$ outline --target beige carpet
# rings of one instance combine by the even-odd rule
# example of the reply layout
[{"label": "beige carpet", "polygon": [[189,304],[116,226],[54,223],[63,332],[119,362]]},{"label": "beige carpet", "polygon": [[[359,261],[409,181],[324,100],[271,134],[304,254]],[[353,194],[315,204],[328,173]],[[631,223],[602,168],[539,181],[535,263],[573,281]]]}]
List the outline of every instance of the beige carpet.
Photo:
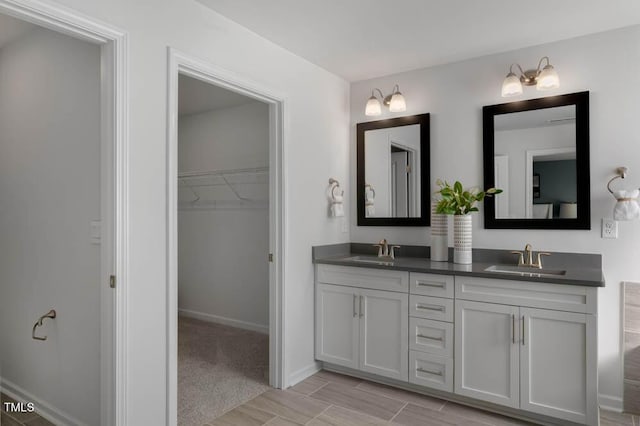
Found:
[{"label": "beige carpet", "polygon": [[251,399],[269,389],[268,382],[268,336],[263,334],[222,325],[205,322],[180,316],[179,320],[178,335],[178,426],[202,426],[231,409]]}]

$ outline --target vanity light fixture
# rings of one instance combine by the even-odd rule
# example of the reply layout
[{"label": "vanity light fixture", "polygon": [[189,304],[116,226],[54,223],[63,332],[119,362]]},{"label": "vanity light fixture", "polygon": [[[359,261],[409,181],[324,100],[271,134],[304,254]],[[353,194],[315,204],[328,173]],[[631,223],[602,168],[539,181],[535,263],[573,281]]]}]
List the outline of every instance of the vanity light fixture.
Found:
[{"label": "vanity light fixture", "polygon": [[[502,97],[509,97],[519,95],[523,93],[522,85],[529,86],[536,85],[537,90],[543,91],[553,89],[559,87],[559,77],[553,66],[551,65],[548,57],[544,56],[540,60],[536,69],[531,69],[524,72],[520,65],[515,63],[510,66],[510,70],[503,82],[501,91]],[[517,76],[513,71],[514,64],[520,70],[520,76]],[[546,59],[546,65],[541,69],[542,64]]]},{"label": "vanity light fixture", "polygon": [[[406,110],[406,103],[404,97],[399,90],[399,86],[396,84],[393,89],[392,93],[385,97],[379,88],[373,88],[371,96],[366,103],[365,114],[367,116],[376,116],[380,115],[382,111],[381,104],[381,100],[384,105],[388,107],[390,112],[402,112]],[[380,94],[379,99],[375,94],[375,90]]]}]

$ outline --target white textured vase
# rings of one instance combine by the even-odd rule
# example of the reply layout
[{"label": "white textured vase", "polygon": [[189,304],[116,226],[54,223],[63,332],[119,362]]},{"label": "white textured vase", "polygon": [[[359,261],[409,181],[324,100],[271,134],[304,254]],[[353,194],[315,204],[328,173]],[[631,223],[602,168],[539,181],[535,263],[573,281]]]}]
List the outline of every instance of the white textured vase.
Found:
[{"label": "white textured vase", "polygon": [[448,215],[440,214],[436,213],[437,201],[433,201],[431,208],[431,245],[430,252],[432,261],[441,261],[445,262],[448,261]]},{"label": "white textured vase", "polygon": [[471,213],[466,215],[454,215],[454,263],[465,264],[472,264],[472,217]]}]

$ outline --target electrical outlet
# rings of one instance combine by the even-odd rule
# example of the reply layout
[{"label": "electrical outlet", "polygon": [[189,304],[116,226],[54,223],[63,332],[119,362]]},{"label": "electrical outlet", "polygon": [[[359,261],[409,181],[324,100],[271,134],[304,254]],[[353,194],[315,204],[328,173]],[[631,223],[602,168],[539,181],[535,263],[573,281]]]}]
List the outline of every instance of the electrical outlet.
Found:
[{"label": "electrical outlet", "polygon": [[602,238],[609,239],[618,239],[618,222],[612,219],[604,218],[602,220]]},{"label": "electrical outlet", "polygon": [[343,217],[342,219],[341,217],[341,232],[343,233],[347,233],[348,231],[348,223],[347,219]]}]

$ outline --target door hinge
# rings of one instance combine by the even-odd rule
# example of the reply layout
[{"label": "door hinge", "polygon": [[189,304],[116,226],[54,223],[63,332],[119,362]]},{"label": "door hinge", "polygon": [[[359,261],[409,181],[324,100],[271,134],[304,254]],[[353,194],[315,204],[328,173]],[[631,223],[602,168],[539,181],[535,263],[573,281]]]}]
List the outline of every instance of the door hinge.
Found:
[{"label": "door hinge", "polygon": [[411,165],[407,165],[406,168],[406,173],[410,174],[412,172]]},{"label": "door hinge", "polygon": [[273,262],[273,254],[271,253],[269,253],[268,257],[268,261],[271,262]]},{"label": "door hinge", "polygon": [[111,289],[115,288],[116,284],[116,279],[115,275],[110,275],[109,280],[109,285]]}]

